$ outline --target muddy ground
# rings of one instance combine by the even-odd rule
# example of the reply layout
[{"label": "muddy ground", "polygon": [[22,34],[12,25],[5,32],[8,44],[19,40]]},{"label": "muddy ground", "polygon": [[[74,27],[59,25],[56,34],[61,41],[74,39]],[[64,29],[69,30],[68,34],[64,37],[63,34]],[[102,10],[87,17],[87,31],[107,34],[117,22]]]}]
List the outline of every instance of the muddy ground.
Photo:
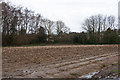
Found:
[{"label": "muddy ground", "polygon": [[119,74],[120,76],[120,71],[118,71],[118,64],[114,64],[112,65],[108,66],[110,67],[105,67],[104,69],[100,70],[101,71],[97,74],[92,77],[94,78],[117,78],[118,76]]},{"label": "muddy ground", "polygon": [[84,75],[88,74],[88,73],[97,71],[101,70],[106,67],[116,64],[117,64],[118,60],[118,46],[116,45],[64,45],[62,46],[42,46],[24,47],[4,47],[3,50],[2,54],[3,64],[3,77],[6,78],[10,77],[17,78],[79,78]]}]

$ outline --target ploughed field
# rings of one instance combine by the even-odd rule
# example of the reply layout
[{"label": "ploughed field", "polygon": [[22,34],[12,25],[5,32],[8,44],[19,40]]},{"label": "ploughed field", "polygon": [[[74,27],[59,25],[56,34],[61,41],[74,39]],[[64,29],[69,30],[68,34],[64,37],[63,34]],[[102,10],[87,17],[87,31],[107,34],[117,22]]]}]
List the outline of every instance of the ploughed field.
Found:
[{"label": "ploughed field", "polygon": [[41,46],[23,47],[4,47],[3,50],[2,54],[3,66],[3,73],[2,73],[4,78],[12,77],[15,78],[82,78],[80,77],[84,78],[83,76],[92,72],[100,71],[101,70],[110,66],[118,63],[118,45],[62,45],[58,46]]}]

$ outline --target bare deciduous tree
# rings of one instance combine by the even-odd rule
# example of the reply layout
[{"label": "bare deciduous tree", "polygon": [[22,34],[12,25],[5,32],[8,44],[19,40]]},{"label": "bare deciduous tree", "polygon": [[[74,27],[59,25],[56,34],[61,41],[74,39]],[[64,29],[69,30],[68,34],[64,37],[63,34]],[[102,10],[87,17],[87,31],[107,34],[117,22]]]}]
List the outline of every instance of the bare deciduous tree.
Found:
[{"label": "bare deciduous tree", "polygon": [[113,16],[108,16],[108,19],[107,17],[108,24],[111,29],[115,29],[115,17]]},{"label": "bare deciduous tree", "polygon": [[50,40],[51,36],[54,29],[54,24],[53,26],[54,22],[48,19],[42,19],[42,25],[45,29],[48,36],[48,43]]},{"label": "bare deciduous tree", "polygon": [[63,33],[69,33],[70,31],[71,30],[67,27],[66,27],[65,23],[61,21],[57,21],[56,24],[56,29],[57,35],[59,35]]}]

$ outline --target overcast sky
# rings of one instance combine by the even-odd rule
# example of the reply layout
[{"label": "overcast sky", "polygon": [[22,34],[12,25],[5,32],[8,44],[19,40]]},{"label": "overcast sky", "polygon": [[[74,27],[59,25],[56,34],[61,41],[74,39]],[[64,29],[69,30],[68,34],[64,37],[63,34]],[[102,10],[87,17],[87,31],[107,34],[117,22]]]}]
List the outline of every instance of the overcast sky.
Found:
[{"label": "overcast sky", "polygon": [[61,20],[64,22],[65,22],[66,26],[68,26],[71,30],[73,32],[81,32],[83,30],[81,26],[82,26],[82,24],[86,18],[92,15],[98,14],[109,15],[107,16],[112,15],[116,16],[117,19],[118,11],[118,1],[120,0],[10,0],[8,1],[15,5],[20,6],[26,7],[31,10],[35,11],[35,13],[39,13],[44,17],[54,21]]}]

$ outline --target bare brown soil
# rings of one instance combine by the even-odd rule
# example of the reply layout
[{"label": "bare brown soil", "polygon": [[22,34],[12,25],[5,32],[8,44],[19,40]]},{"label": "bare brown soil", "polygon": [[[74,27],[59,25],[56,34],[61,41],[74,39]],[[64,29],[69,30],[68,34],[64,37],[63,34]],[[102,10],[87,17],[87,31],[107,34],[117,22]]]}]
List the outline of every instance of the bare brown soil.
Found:
[{"label": "bare brown soil", "polygon": [[116,78],[114,79],[118,78],[119,74],[120,76],[120,71],[118,71],[118,64],[115,64],[111,65],[108,67],[103,68],[105,69],[99,70],[101,71],[97,74],[92,77],[94,78]]},{"label": "bare brown soil", "polygon": [[118,46],[116,45],[63,45],[59,46],[43,46],[25,47],[7,47],[3,48],[2,56],[3,62],[3,77],[8,77],[21,78],[42,78],[40,77],[47,78],[77,78],[88,73],[100,70],[104,67],[106,67],[117,63],[118,59],[117,55],[118,51]]}]

